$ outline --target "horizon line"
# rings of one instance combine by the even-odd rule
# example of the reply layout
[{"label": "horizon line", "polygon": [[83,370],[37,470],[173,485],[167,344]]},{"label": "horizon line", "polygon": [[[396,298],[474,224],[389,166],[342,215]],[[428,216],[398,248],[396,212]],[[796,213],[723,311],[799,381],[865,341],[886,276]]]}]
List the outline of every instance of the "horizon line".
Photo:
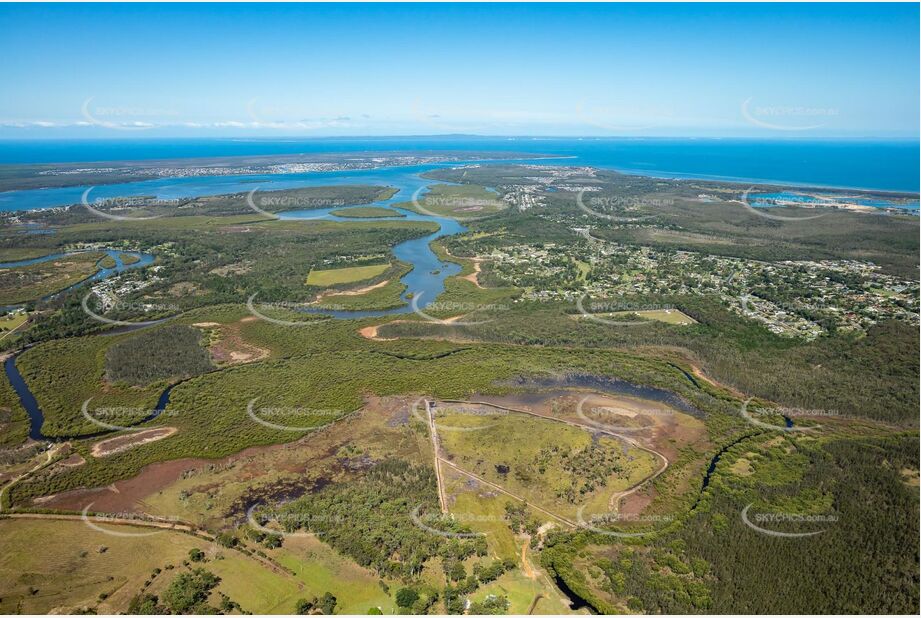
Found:
[{"label": "horizon line", "polygon": [[518,139],[523,140],[562,139],[595,140],[645,140],[668,139],[719,140],[739,139],[758,140],[879,140],[921,141],[921,135],[766,135],[762,136],[746,135],[687,135],[683,134],[667,135],[581,135],[577,134],[541,135],[491,134],[457,133],[356,135],[301,136],[295,135],[264,136],[240,135],[217,136],[202,135],[181,136],[177,135],[158,136],[133,133],[129,135],[83,136],[24,136],[16,137],[0,136],[0,141],[53,141],[76,140],[132,140],[207,139],[261,141],[296,140],[370,140],[432,138]]}]

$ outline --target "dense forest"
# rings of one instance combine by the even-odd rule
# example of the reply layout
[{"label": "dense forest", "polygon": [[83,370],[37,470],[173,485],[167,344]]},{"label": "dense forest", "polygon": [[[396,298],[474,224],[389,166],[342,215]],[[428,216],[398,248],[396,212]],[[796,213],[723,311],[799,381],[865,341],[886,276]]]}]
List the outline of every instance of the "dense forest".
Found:
[{"label": "dense forest", "polygon": [[201,330],[186,325],[171,325],[143,332],[108,348],[106,355],[106,379],[110,382],[125,382],[132,385],[145,385],[160,381],[172,381],[207,372],[214,368],[207,349],[202,346],[203,335]]}]

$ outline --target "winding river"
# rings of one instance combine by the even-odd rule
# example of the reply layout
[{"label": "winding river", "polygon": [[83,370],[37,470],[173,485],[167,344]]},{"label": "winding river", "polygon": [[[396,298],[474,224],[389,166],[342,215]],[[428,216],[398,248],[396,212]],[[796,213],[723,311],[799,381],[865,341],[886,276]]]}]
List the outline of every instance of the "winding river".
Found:
[{"label": "winding river", "polygon": [[[16,358],[24,349],[4,359],[4,370],[9,381],[19,398],[30,419],[30,428],[29,437],[34,440],[44,441],[93,438],[108,434],[111,430],[71,436],[46,436],[41,429],[44,423],[44,416],[33,394],[16,366]],[[125,271],[146,266],[152,263],[156,257],[152,254],[132,251],[123,251],[112,249],[102,249],[116,264],[110,268],[99,266],[97,272],[85,279],[65,289],[43,297],[42,300],[47,300],[77,288],[87,283],[100,281]],[[13,268],[29,266],[86,252],[94,252],[100,250],[85,250],[53,254],[20,261],[0,263],[0,268]],[[163,410],[169,398],[170,386],[162,394],[155,410],[136,424],[149,421]],[[138,259],[135,263],[125,264],[120,255],[130,255]],[[8,310],[22,305],[1,308]]]},{"label": "winding river", "polygon": [[[98,192],[104,196],[154,195],[158,198],[192,197],[264,190],[266,191],[335,184],[356,184],[386,186],[397,189],[389,199],[375,201],[373,205],[391,210],[400,217],[364,218],[360,219],[336,216],[333,212],[362,206],[341,207],[288,211],[280,214],[280,220],[325,221],[430,221],[438,224],[438,230],[431,234],[399,243],[393,249],[395,258],[412,266],[411,270],[400,279],[406,288],[402,295],[404,306],[381,311],[343,311],[315,310],[339,319],[375,317],[412,312],[409,298],[416,297],[420,309],[433,302],[444,290],[445,278],[458,274],[461,267],[455,263],[441,261],[431,249],[430,243],[439,238],[464,232],[466,228],[453,219],[422,214],[395,207],[396,204],[409,202],[417,192],[436,182],[421,178],[420,173],[445,166],[429,165],[422,167],[402,167],[302,175],[234,177],[214,177],[158,180],[99,187]],[[109,434],[112,430],[69,436],[47,436],[42,431],[44,416],[38,403],[18,369],[15,354],[4,360],[4,370],[30,419],[30,437],[35,440],[58,440],[94,438]],[[156,259],[152,254],[104,249],[105,253],[115,260],[114,268],[101,268],[92,276],[43,300],[72,290],[89,282],[99,281],[128,270],[147,266]],[[57,191],[40,191],[41,207],[60,205],[54,202],[55,198],[67,200],[89,188],[80,187]],[[14,262],[0,263],[0,268],[17,268],[62,258],[78,252],[60,253]],[[140,425],[153,419],[168,406],[170,392],[175,384],[163,391],[152,413],[134,425]],[[132,264],[123,264],[119,252],[134,255],[139,260]],[[40,207],[32,202],[31,208]]]}]

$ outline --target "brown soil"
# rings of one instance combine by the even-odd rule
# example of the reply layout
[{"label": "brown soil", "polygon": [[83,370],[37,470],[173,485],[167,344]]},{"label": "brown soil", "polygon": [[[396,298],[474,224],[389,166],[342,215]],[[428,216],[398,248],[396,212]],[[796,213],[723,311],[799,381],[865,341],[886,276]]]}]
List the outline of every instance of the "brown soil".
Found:
[{"label": "brown soil", "polygon": [[645,490],[635,492],[624,497],[621,501],[619,511],[622,515],[629,516],[639,515],[651,504],[656,496],[656,492],[654,486],[650,486]]},{"label": "brown soil", "polygon": [[216,363],[234,365],[260,361],[269,357],[271,351],[250,344],[245,341],[241,332],[242,324],[250,322],[257,319],[251,315],[234,323],[219,325],[212,323],[193,324],[197,326],[211,328],[217,326],[218,340],[210,346],[211,357]]},{"label": "brown soil", "polygon": [[[171,486],[183,479],[194,478],[197,482],[190,490],[197,494],[217,490],[226,504],[253,495],[270,497],[276,487],[286,491],[285,480],[295,480],[308,485],[321,478],[332,479],[353,473],[358,457],[344,459],[340,452],[344,447],[357,447],[365,456],[377,461],[389,455],[421,463],[423,455],[415,434],[401,423],[392,421],[407,411],[414,398],[388,398],[368,397],[362,410],[343,421],[289,443],[247,448],[239,453],[218,459],[187,458],[147,465],[136,477],[118,481],[107,487],[77,489],[35,499],[34,504],[43,508],[79,511],[91,502],[95,511],[144,513],[147,497],[169,492]],[[213,512],[201,516],[223,518],[223,513]]]},{"label": "brown soil", "polygon": [[93,445],[91,452],[93,456],[99,458],[125,451],[140,445],[160,440],[170,436],[176,433],[178,429],[174,427],[164,427],[145,430],[104,440]]},{"label": "brown soil", "polygon": [[34,503],[45,508],[80,511],[92,501],[94,510],[109,512],[127,512],[142,513],[141,501],[147,496],[157,493],[177,480],[184,474],[213,465],[222,465],[267,450],[280,448],[284,445],[273,445],[268,447],[253,447],[231,456],[216,460],[193,458],[186,458],[151,464],[145,467],[137,476],[116,482],[109,486],[89,489],[83,488],[34,499]]},{"label": "brown soil", "polygon": [[471,260],[473,263],[474,272],[467,275],[461,277],[461,278],[471,282],[479,288],[483,288],[479,281],[478,276],[481,271],[480,260],[479,258],[472,258]]},{"label": "brown soil", "polygon": [[316,301],[319,301],[326,297],[341,296],[353,296],[362,295],[374,290],[384,287],[391,282],[389,280],[385,280],[375,284],[355,289],[342,291],[338,290],[328,290],[323,292],[318,295]]},{"label": "brown soil", "polygon": [[82,465],[86,463],[86,461],[80,454],[76,453],[65,459],[57,463],[58,466],[69,467],[77,467]]},{"label": "brown soil", "polygon": [[393,324],[402,322],[406,322],[403,320],[396,320],[394,321],[383,324],[365,327],[359,330],[359,334],[364,338],[379,341],[390,341],[397,340],[394,338],[386,338],[377,336],[379,328],[388,324]]}]

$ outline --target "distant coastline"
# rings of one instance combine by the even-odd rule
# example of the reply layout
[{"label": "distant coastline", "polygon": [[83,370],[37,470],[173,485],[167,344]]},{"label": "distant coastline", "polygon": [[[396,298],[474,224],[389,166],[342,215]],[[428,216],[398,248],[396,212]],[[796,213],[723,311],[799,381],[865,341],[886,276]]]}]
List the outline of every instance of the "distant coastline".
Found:
[{"label": "distant coastline", "polygon": [[166,160],[209,159],[233,157],[254,158],[297,156],[338,157],[374,153],[423,153],[445,155],[463,152],[567,157],[567,163],[656,177],[762,183],[789,186],[918,193],[920,160],[918,139],[700,138],[563,138],[435,136],[427,137],[321,138],[211,138],[189,139],[146,138],[43,140],[0,140],[0,178],[9,177],[16,167],[35,165]]}]

